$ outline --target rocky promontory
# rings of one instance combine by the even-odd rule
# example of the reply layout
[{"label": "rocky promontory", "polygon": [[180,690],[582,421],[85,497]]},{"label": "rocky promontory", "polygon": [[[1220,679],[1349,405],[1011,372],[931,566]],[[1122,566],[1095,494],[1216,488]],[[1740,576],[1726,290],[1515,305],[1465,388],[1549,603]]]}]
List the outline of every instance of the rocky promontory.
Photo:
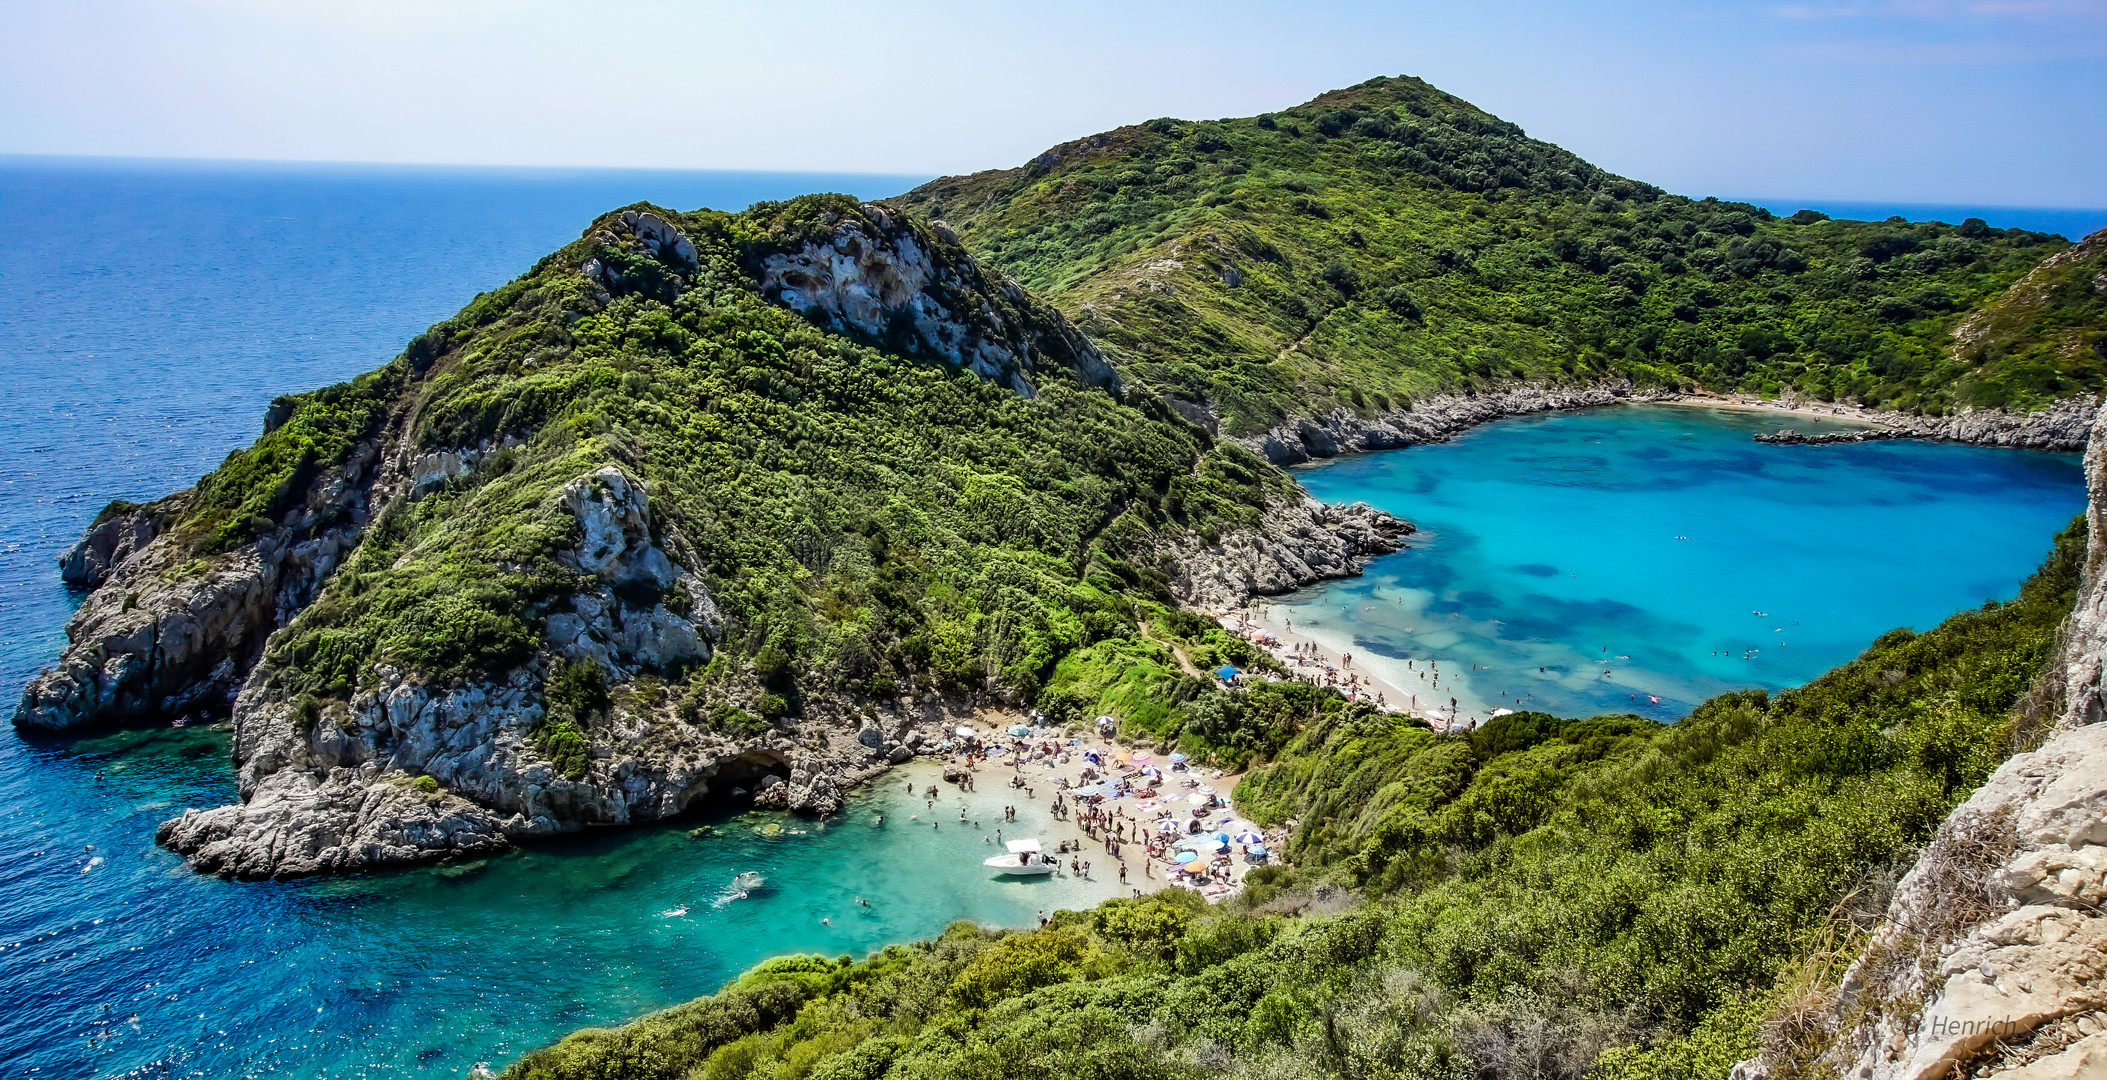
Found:
[{"label": "rocky promontory", "polygon": [[1132,408],[1104,356],[1054,309],[980,266],[942,229],[886,207],[827,195],[732,216],[637,207],[601,216],[578,242],[414,340],[397,359],[359,380],[273,403],[260,439],[186,491],[147,505],[113,504],[60,562],[66,581],[94,590],[69,623],[65,652],[26,689],[14,722],[38,730],[227,715],[240,801],[166,819],[156,837],[200,871],[252,879],[359,870],[489,852],[530,838],[662,819],[719,799],[828,815],[869,775],[943,746],[956,722],[1022,698],[1065,649],[1118,628],[1120,577],[1212,607],[1350,573],[1411,530],[1379,511],[1296,499],[1286,478],[1158,413]]},{"label": "rocky promontory", "polygon": [[1300,499],[1278,498],[1269,503],[1262,528],[1233,530],[1210,542],[1206,537],[1189,533],[1171,546],[1168,559],[1179,571],[1170,586],[1181,603],[1204,610],[1221,611],[1240,606],[1253,596],[1279,595],[1323,580],[1358,575],[1371,558],[1403,549],[1405,539],[1415,531],[1410,523],[1363,503],[1328,505],[1306,496]]},{"label": "rocky promontory", "polygon": [[1754,436],[1756,442],[1795,445],[1820,445],[1900,439],[1919,439],[2048,451],[2073,452],[2085,449],[2095,425],[2097,406],[2094,398],[2082,397],[2058,401],[2043,409],[2019,414],[1993,409],[1969,409],[1947,416],[1918,416],[1889,412],[1852,411],[1849,418],[1874,426],[1850,431],[1806,433],[1790,428]]},{"label": "rocky promontory", "polygon": [[1804,433],[1792,428],[1782,428],[1775,433],[1757,433],[1753,438],[1755,442],[1778,445],[1825,445],[1841,443],[1858,443],[1888,440],[1905,437],[1893,431],[1872,429],[1838,432]]}]

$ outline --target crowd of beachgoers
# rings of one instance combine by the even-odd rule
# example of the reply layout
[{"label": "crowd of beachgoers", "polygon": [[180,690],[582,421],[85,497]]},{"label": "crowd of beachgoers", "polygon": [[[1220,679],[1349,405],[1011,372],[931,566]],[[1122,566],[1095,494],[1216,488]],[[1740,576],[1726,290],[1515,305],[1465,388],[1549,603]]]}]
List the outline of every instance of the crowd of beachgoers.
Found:
[{"label": "crowd of beachgoers", "polygon": [[[1051,726],[1018,724],[997,735],[960,727],[951,748],[961,771],[946,777],[974,789],[988,771],[1008,771],[1005,783],[1028,799],[1039,799],[1041,787],[1051,794],[1053,819],[1070,824],[1076,837],[1056,840],[1047,851],[1063,872],[1084,877],[1110,872],[1137,894],[1172,885],[1195,889],[1213,901],[1235,893],[1247,868],[1266,863],[1285,836],[1282,830],[1265,830],[1236,814],[1228,794],[1240,776],[1175,752],[1158,756],[1147,749],[1121,746],[1115,738],[1116,721],[1100,716],[1094,741]],[[1091,865],[1100,855],[1108,861],[1101,871]]]}]

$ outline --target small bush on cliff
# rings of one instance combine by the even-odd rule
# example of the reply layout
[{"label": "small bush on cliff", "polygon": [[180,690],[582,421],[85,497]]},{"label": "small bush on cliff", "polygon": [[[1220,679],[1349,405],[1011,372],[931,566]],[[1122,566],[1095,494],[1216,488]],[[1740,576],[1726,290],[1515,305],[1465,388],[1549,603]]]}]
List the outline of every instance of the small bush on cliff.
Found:
[{"label": "small bush on cliff", "polygon": [[604,671],[598,663],[588,659],[575,659],[555,663],[544,683],[544,701],[551,710],[562,710],[568,717],[583,718],[606,709],[610,703]]},{"label": "small bush on cliff", "polygon": [[546,759],[567,779],[575,781],[584,778],[588,774],[590,764],[589,747],[585,738],[571,720],[545,721],[534,729],[533,738],[536,751]]}]

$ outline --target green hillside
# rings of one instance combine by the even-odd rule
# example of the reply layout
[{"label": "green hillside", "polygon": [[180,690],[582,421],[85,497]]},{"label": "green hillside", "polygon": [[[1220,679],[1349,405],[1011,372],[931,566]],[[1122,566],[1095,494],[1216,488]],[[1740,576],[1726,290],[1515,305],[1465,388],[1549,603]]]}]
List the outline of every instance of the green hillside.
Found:
[{"label": "green hillside", "polygon": [[1237,802],[1265,822],[1294,821],[1294,871],[1257,870],[1236,902],[1214,909],[1181,891],[1058,914],[1049,930],[989,933],[962,922],[938,939],[891,947],[864,960],[791,957],[764,963],[719,993],[612,1030],[579,1032],[507,1069],[509,1080],[813,1080],[1327,1078],[1716,1080],[1755,1050],[1763,1012],[1798,980],[1833,978],[1919,846],[2004,757],[2042,734],[2026,702],[2075,597],[2086,542],[2080,518],[2013,602],[1962,613],[1923,635],[1893,630],[1853,661],[1794,691],[1724,694],[1672,727],[1618,715],[1581,721],[1513,714],[1468,734],[1444,735],[1335,700],[1292,730],[1292,744],[1238,787]]},{"label": "green hillside", "polygon": [[[1258,762],[1237,802],[1267,824],[1293,823],[1290,867],[1260,870],[1234,903],[1211,909],[1180,893],[1061,914],[1043,931],[989,932],[967,925],[863,959],[794,957],[768,962],[714,995],[610,1031],[582,1031],[508,1069],[519,1080],[1016,1077],[1712,1078],[1755,1050],[1760,1018],[1791,985],[1824,978],[1940,819],[2006,756],[2039,735],[2032,691],[2074,596],[2085,533],[2074,525],[2016,601],[1957,615],[1926,635],[1885,634],[1858,659],[1795,691],[1724,695],[1671,727],[1632,717],[1507,716],[1472,734],[1444,735],[1304,687],[1275,685],[1222,695],[1183,675],[1168,643],[1212,660],[1238,647],[1185,615],[1136,597],[1132,623],[1064,655],[1038,700],[1059,716],[1109,709],[1138,731]],[[1252,433],[1290,416],[1343,407],[1366,415],[1428,395],[1524,381],[1606,381],[1799,394],[1930,413],[1981,404],[2023,408],[2103,385],[2100,246],[1982,225],[1840,222],[1676,196],[1606,173],[1414,79],[1378,79],[1275,115],[1212,122],[1156,121],[1059,146],[1023,168],[936,180],[895,201],[1064,311],[1117,363],[1131,402],[1162,394],[1217,409],[1223,434]]]},{"label": "green hillside", "polygon": [[[1038,932],[950,931],[861,960],[793,957],[764,964],[715,996],[530,1054],[507,1073],[522,1080],[1320,1077],[1447,1080],[1714,1077],[1752,1048],[1759,1016],[1793,980],[1819,978],[1947,812],[2036,731],[2029,697],[2073,600],[2086,539],[2074,526],[2015,601],[1959,614],[1923,636],[1896,630],[1806,688],[1716,697],[1680,723],[1520,714],[1453,736],[1297,682],[1224,690],[1203,669],[1270,662],[1172,599],[1181,557],[1297,504],[1293,479],[1226,436],[1337,407],[1368,415],[1431,395],[1531,381],[1743,389],[1938,413],[1978,404],[2022,408],[2107,386],[2107,244],[1962,225],[1842,222],[1680,197],[1606,173],[1415,79],[1377,79],[1275,115],[1209,122],[1158,120],[1057,147],[1023,168],[939,180],[881,204],[822,194],[725,213],[638,206],[601,216],[579,240],[430,330],[369,376],[274,403],[265,434],[182,496],[105,515],[165,514],[150,580],[113,581],[82,609],[114,620],[182,607],[240,570],[313,542],[314,582],[253,606],[259,660],[234,707],[241,764],[327,769],[343,743],[388,738],[356,715],[398,679],[436,690],[503,683],[531,702],[495,772],[609,785],[616,715],[635,722],[637,756],[794,731],[819,747],[915,690],[1038,706],[1059,722],[1108,712],[1160,744],[1255,766],[1235,794],[1246,813],[1291,829],[1290,866],[1259,870],[1233,905],[1211,909],[1183,893],[1068,913]],[[373,781],[454,801],[435,773]]]},{"label": "green hillside", "polygon": [[[759,295],[759,262],[851,218],[882,234],[847,196],[812,196],[732,214],[640,208],[684,229],[696,251],[690,267],[641,254],[617,213],[601,218],[582,240],[418,338],[395,363],[352,382],[280,402],[281,422],[202,481],[177,530],[200,553],[193,570],[287,521],[310,533],[333,521],[325,477],[367,439],[406,439],[410,455],[502,443],[478,468],[416,499],[392,502],[314,603],[273,639],[267,665],[284,692],[315,695],[311,714],[371,686],[377,662],[437,678],[507,670],[536,652],[543,615],[590,582],[554,557],[576,539],[557,490],[595,467],[614,464],[648,485],[655,526],[688,547],[724,619],[709,666],[653,673],[677,712],[741,732],[819,697],[849,705],[915,688],[1033,694],[1068,650],[1133,628],[1135,602],[1168,599],[1149,546],[1156,532],[1255,524],[1268,495],[1292,490],[1286,478],[1233,445],[1218,446],[1150,401],[1131,407],[1064,367],[1041,367],[1031,398],[959,370],[903,341],[883,341],[817,322]],[[991,289],[972,298],[1017,326],[1054,317],[1030,298],[1009,299]],[[899,216],[885,227],[965,266],[963,253]],[[647,612],[661,596],[621,597],[624,607]],[[612,291],[580,267],[597,261]]]},{"label": "green hillside", "polygon": [[2024,408],[2107,384],[2107,340],[2096,288],[2058,302],[2068,349],[1957,347],[1952,328],[2048,256],[2066,250],[2064,239],[1966,221],[1958,225],[1827,221],[1812,212],[1779,219],[1757,206],[1681,197],[1607,172],[1414,78],[1378,78],[1273,115],[1202,122],[1161,119],[1061,145],[1020,168],[938,179],[907,194],[903,201],[953,226],[973,250],[1073,316],[1140,385],[1216,405],[1228,434],[1265,428],[1289,416],[1344,407],[1364,414],[1425,395],[1521,380],[1576,381],[1625,378],[1646,384],[1855,400],[1871,406],[1936,413],[1975,404]]}]

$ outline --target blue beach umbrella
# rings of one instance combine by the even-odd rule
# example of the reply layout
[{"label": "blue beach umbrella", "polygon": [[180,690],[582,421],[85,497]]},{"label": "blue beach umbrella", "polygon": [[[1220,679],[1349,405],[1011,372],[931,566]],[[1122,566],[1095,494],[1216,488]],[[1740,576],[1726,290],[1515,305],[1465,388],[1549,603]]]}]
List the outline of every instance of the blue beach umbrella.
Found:
[{"label": "blue beach umbrella", "polygon": [[1236,835],[1233,840],[1237,843],[1247,845],[1262,845],[1264,837],[1257,833],[1248,831]]},{"label": "blue beach umbrella", "polygon": [[1181,864],[1189,863],[1197,860],[1199,857],[1197,853],[1189,850],[1178,852],[1175,857],[1175,861]]},{"label": "blue beach umbrella", "polygon": [[1173,752],[1167,759],[1174,763],[1182,763],[1190,759],[1185,754],[1178,752]]}]

